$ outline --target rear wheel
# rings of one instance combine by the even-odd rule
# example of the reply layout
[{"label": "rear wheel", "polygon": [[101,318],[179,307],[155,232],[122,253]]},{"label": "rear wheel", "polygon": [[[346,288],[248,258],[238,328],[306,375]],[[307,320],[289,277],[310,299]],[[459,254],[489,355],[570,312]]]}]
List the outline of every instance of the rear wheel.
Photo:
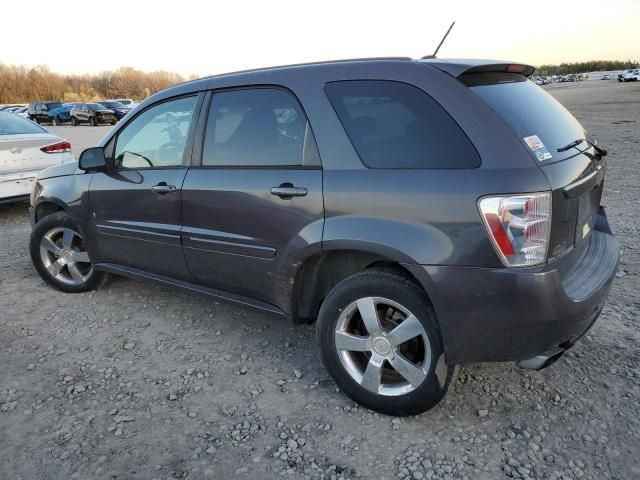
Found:
[{"label": "rear wheel", "polygon": [[85,248],[85,243],[78,226],[72,218],[63,212],[58,212],[47,216],[37,223],[31,235],[30,242],[30,254],[32,262],[43,280],[56,289],[69,293],[83,292],[95,289],[102,285],[107,277],[105,273],[95,270],[87,252]]},{"label": "rear wheel", "polygon": [[376,269],[361,272],[346,279],[331,291],[323,303],[318,317],[317,336],[324,365],[336,382],[352,399],[373,410],[392,415],[409,415],[421,413],[435,406],[445,395],[453,376],[455,368],[446,364],[439,330],[432,307],[421,288],[414,282],[394,272]]},{"label": "rear wheel", "polygon": [[77,121],[76,117],[72,117],[71,122],[72,126],[78,126],[78,119]]}]

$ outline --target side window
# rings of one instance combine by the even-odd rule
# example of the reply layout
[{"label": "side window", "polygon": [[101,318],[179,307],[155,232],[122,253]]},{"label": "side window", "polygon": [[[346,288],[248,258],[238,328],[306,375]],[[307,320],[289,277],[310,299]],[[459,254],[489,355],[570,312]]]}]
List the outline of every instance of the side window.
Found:
[{"label": "side window", "polygon": [[115,143],[114,162],[116,168],[146,168],[180,166],[183,162],[183,156],[187,137],[197,97],[191,96],[161,103],[148,109],[138,116],[119,133]]},{"label": "side window", "polygon": [[421,90],[408,84],[394,81],[363,81],[358,80],[326,83],[325,90],[353,145],[364,164],[370,168],[460,169],[478,167],[481,162],[479,155],[465,133],[444,109],[431,97]]},{"label": "side window", "polygon": [[207,123],[202,164],[206,166],[312,166],[319,166],[319,159],[314,138],[305,115],[294,96],[287,91],[275,88],[256,88],[220,92],[213,95]]}]

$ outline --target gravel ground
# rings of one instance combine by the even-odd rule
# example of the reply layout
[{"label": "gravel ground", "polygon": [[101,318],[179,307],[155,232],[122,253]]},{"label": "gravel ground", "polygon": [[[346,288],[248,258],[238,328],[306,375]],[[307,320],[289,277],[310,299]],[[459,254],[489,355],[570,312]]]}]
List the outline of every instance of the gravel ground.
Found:
[{"label": "gravel ground", "polygon": [[[45,479],[302,478],[443,479],[640,479],[640,334],[636,322],[640,307],[640,231],[638,189],[640,182],[640,84],[589,83],[549,88],[610,151],[605,202],[611,224],[621,243],[622,263],[607,306],[590,334],[554,366],[542,372],[524,372],[512,364],[478,365],[461,368],[458,382],[438,408],[417,417],[394,419],[358,407],[341,394],[320,365],[312,326],[294,326],[285,321],[151,284],[116,277],[106,288],[91,294],[63,295],[45,286],[31,266],[27,251],[28,226],[26,205],[0,206],[0,479]],[[102,137],[107,127],[58,128],[78,149]]]}]

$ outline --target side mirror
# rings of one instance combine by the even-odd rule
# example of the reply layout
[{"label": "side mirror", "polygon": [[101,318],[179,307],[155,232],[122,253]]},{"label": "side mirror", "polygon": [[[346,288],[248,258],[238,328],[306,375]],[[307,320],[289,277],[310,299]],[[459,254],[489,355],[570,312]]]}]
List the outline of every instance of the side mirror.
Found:
[{"label": "side mirror", "polygon": [[84,150],[81,154],[79,160],[78,165],[80,169],[87,171],[101,171],[105,170],[107,166],[107,162],[105,157],[104,150],[100,147],[93,147]]}]

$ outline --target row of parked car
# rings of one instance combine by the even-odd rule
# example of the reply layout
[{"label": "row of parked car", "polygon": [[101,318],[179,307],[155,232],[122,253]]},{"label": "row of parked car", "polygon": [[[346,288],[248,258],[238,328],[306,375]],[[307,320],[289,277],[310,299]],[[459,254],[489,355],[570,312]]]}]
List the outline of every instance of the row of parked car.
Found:
[{"label": "row of parked car", "polygon": [[54,101],[47,101],[33,102],[28,105],[8,105],[0,106],[0,111],[5,111],[31,120],[37,123],[48,123],[54,125],[69,123],[75,126],[81,123],[88,123],[92,125],[105,124],[114,124],[128,113],[136,104],[132,99],[121,98],[94,102],[73,102],[65,103]]}]

